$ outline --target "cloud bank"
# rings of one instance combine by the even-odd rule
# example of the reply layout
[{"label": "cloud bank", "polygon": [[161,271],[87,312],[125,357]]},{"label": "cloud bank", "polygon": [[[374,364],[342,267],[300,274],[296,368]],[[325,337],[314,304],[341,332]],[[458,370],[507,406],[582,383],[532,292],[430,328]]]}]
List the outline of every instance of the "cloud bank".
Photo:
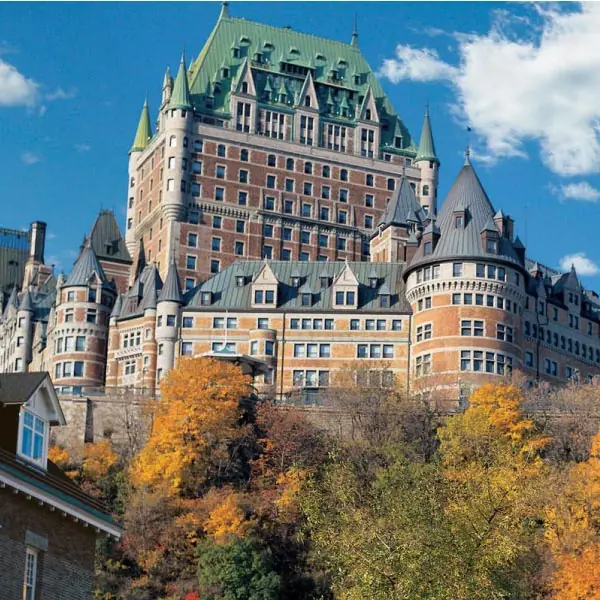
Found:
[{"label": "cloud bank", "polygon": [[593,276],[600,273],[600,269],[594,261],[588,258],[584,252],[583,252],[573,254],[564,256],[560,261],[559,265],[561,270],[566,272],[570,270],[572,265],[574,265],[578,275],[587,276]]},{"label": "cloud bank", "polygon": [[445,83],[453,88],[457,97],[456,111],[458,118],[472,127],[485,147],[485,153],[496,159],[515,156],[526,157],[524,142],[533,141],[538,143],[542,161],[552,172],[565,176],[583,175],[600,172],[600,44],[597,39],[600,28],[600,3],[572,4],[566,7],[553,4],[536,6],[537,17],[535,26],[502,12],[487,34],[454,35],[459,55],[455,65],[443,60],[434,49],[398,45],[394,58],[385,59],[378,73],[395,83],[404,80]]}]

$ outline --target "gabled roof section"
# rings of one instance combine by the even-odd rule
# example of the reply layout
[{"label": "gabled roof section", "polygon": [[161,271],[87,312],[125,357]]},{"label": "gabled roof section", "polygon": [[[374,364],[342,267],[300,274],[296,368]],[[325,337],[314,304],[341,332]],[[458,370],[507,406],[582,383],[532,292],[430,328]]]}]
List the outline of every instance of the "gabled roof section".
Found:
[{"label": "gabled roof section", "polygon": [[[297,101],[297,105],[307,108],[319,109],[319,101],[311,71],[309,71],[306,76],[304,83],[299,93]],[[305,107],[305,98],[308,96],[310,99],[310,107]]]},{"label": "gabled roof section", "polygon": [[123,296],[119,295],[116,300],[110,315],[110,317],[118,317],[120,314],[122,310],[123,304]]},{"label": "gabled roof section", "polygon": [[393,197],[387,206],[384,214],[380,223],[384,228],[391,225],[402,226],[406,225],[409,221],[421,223],[425,220],[425,215],[417,199],[413,189],[406,177],[402,176],[400,183]]},{"label": "gabled roof section", "polygon": [[32,296],[29,290],[25,290],[22,296],[21,300],[19,304],[19,311],[24,311],[35,312],[35,310]]},{"label": "gabled roof section", "polygon": [[142,300],[140,304],[140,311],[151,309],[156,309],[157,306],[158,294],[161,289],[163,284],[156,265],[152,264],[147,267],[147,270],[143,279],[143,293]]},{"label": "gabled roof section", "polygon": [[115,214],[112,210],[101,210],[96,219],[90,233],[91,246],[99,260],[123,262],[131,264],[131,257],[126,247],[125,242],[117,222]]},{"label": "gabled roof section", "polygon": [[251,68],[249,66],[248,59],[246,59],[243,64],[239,72],[235,85],[235,93],[242,93],[242,86],[244,82],[247,83],[247,90],[246,94],[256,96],[256,88],[253,77]]},{"label": "gabled roof section", "polygon": [[253,283],[262,284],[278,284],[279,282],[272,269],[269,263],[265,260],[262,264],[261,268],[256,274],[253,280]]},{"label": "gabled roof section", "polygon": [[[394,109],[375,74],[371,69],[357,45],[327,39],[289,29],[275,27],[243,19],[231,17],[227,11],[221,15],[198,57],[191,64],[188,74],[192,104],[199,110],[229,117],[231,82],[236,76],[245,60],[249,59],[258,93],[263,92],[268,78],[274,93],[280,86],[277,77],[284,76],[288,81],[288,92],[292,98],[297,98],[305,80],[297,76],[288,76],[280,66],[290,62],[297,66],[311,71],[318,93],[321,87],[341,88],[354,92],[347,118],[336,114],[338,118],[354,119],[370,87],[375,101],[379,118],[388,120],[388,128],[382,132],[382,146],[414,156],[416,148],[406,127]],[[227,76],[220,76],[221,88],[212,95],[210,109],[205,103],[210,82],[214,83],[215,73],[221,73],[224,59],[229,67]],[[262,62],[252,61],[252,52],[257,46],[263,49]],[[343,74],[344,79],[332,80],[331,73],[334,69]],[[401,149],[395,147],[395,136],[402,139]],[[277,97],[272,99],[260,98],[264,102],[276,104]],[[321,104],[326,98],[319,95]]]},{"label": "gabled roof section", "polygon": [[436,152],[432,131],[429,113],[429,109],[427,106],[425,114],[418,151],[415,159],[415,163],[422,160],[433,161],[439,163]]},{"label": "gabled roof section", "polygon": [[367,120],[366,113],[367,109],[371,111],[371,115],[369,121],[379,122],[379,115],[372,88],[369,86],[365,95],[362,105],[361,105],[358,117],[362,120]]},{"label": "gabled roof section", "polygon": [[334,281],[334,285],[353,285],[358,286],[359,284],[358,280],[349,263],[347,261],[342,270]]},{"label": "gabled roof section", "polygon": [[189,86],[184,53],[182,55],[179,67],[175,80],[169,104],[169,108],[174,109],[191,109],[191,102]]},{"label": "gabled roof section", "polygon": [[[306,312],[335,311],[335,287],[331,285],[321,286],[321,280],[338,281],[343,271],[348,270],[353,274],[353,280],[358,287],[357,310],[396,314],[409,314],[411,309],[405,295],[405,285],[402,277],[405,267],[405,263],[331,262],[269,261],[268,265],[274,276],[279,281],[276,311],[296,310]],[[206,311],[243,310],[252,308],[253,289],[251,285],[238,286],[236,278],[244,275],[246,282],[255,279],[257,274],[266,267],[264,261],[251,261],[243,260],[229,266],[193,290],[183,309]],[[309,287],[312,291],[312,303],[310,307],[302,306],[300,289],[291,285],[292,273],[299,274],[303,286]],[[391,294],[389,307],[382,307],[378,294],[386,282]],[[375,272],[378,277],[379,289],[370,287],[369,277]],[[210,293],[212,300],[210,306],[202,306],[202,294],[206,292]]]},{"label": "gabled roof section", "polygon": [[[482,232],[493,226],[498,231],[492,219],[496,212],[468,158],[454,182],[441,208],[437,220],[441,236],[432,254],[425,257],[423,244],[417,250],[410,268],[419,263],[452,258],[483,258],[507,261],[522,267],[512,242],[503,236],[499,238],[498,253],[489,253],[483,245]],[[462,211],[467,207],[468,216],[462,227],[456,227],[454,213]]]},{"label": "gabled roof section", "polygon": [[142,151],[147,147],[148,143],[152,136],[152,130],[149,112],[147,99],[146,99],[143,106],[137,128],[136,133],[130,152]]},{"label": "gabled roof section", "polygon": [[158,298],[158,303],[167,301],[172,302],[183,303],[183,296],[179,280],[176,263],[172,261],[169,267],[163,287]]},{"label": "gabled roof section", "polygon": [[108,283],[104,272],[92,247],[89,238],[85,247],[76,261],[72,271],[65,284],[67,286],[86,286],[94,275],[104,284]]}]

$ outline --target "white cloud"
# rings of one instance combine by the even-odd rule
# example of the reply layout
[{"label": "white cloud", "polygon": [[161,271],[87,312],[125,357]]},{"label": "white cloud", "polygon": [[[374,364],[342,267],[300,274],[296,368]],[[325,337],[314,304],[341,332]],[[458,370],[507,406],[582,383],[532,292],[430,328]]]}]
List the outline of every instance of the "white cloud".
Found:
[{"label": "white cloud", "polygon": [[19,106],[33,106],[36,102],[38,98],[38,84],[34,81],[26,77],[22,74],[12,65],[0,59],[0,107]]},{"label": "white cloud", "polygon": [[77,92],[75,89],[71,89],[67,91],[60,87],[55,90],[51,92],[45,93],[44,98],[48,101],[62,100],[71,99],[77,96]]},{"label": "white cloud", "polygon": [[600,190],[596,189],[588,181],[580,181],[582,182],[571,183],[560,186],[560,188],[552,187],[550,189],[562,199],[567,200],[573,200],[594,203],[600,201]]},{"label": "white cloud", "polygon": [[78,143],[80,144],[75,144],[75,149],[80,153],[85,153],[90,151],[92,147],[88,144],[84,143]]},{"label": "white cloud", "polygon": [[587,257],[585,253],[581,252],[570,255],[565,255],[560,261],[559,265],[561,270],[566,271],[570,270],[572,265],[574,265],[578,275],[587,276],[585,275],[592,276],[600,273],[600,269],[595,262]]},{"label": "white cloud", "polygon": [[21,154],[21,160],[24,164],[28,165],[32,165],[37,163],[41,161],[42,160],[41,156],[31,152],[27,151]]},{"label": "white cloud", "polygon": [[452,80],[456,77],[458,70],[440,59],[438,54],[435,50],[427,49],[418,49],[401,45],[396,48],[396,58],[384,60],[379,72],[383,76],[395,83],[405,79],[422,82],[429,82],[439,80]]},{"label": "white cloud", "polygon": [[537,21],[534,26],[525,18],[516,18],[505,11],[496,14],[496,21],[488,33],[455,35],[459,57],[455,64],[442,60],[435,50],[398,46],[395,58],[383,61],[380,74],[395,82],[407,79],[415,81],[438,81],[451,85],[457,94],[456,114],[461,121],[467,122],[480,137],[485,147],[484,153],[499,158],[515,156],[525,157],[524,142],[532,141],[538,142],[542,161],[555,173],[570,176],[600,172],[600,46],[597,33],[600,29],[600,3],[569,4],[568,7],[554,4],[534,6]]}]

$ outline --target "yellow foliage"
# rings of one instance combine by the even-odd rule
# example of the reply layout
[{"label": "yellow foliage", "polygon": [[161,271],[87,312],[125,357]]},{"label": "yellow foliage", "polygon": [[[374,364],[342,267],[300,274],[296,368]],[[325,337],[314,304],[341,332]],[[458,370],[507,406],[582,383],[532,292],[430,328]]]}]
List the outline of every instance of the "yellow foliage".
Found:
[{"label": "yellow foliage", "polygon": [[218,505],[209,513],[209,517],[204,526],[207,535],[213,538],[216,543],[221,544],[227,543],[232,537],[243,538],[256,523],[246,518],[246,512],[242,505],[242,497],[238,494],[234,492],[227,496],[223,502]]},{"label": "yellow foliage", "polygon": [[132,464],[131,473],[132,482],[136,486],[164,487],[165,491],[171,495],[177,495],[185,481],[204,472],[207,455],[218,452],[226,441],[234,437],[241,413],[240,401],[248,392],[249,379],[241,373],[240,369],[226,362],[203,358],[182,359],[177,368],[169,372],[161,385],[162,398],[156,407],[151,435],[147,443]]},{"label": "yellow foliage", "polygon": [[104,478],[112,467],[118,463],[118,456],[114,450],[110,441],[104,440],[97,443],[92,443],[84,445],[82,466],[81,469],[84,476],[94,481]]},{"label": "yellow foliage", "polygon": [[66,467],[72,463],[72,459],[69,454],[68,450],[59,446],[51,445],[48,450],[48,459],[64,470]]},{"label": "yellow foliage", "polygon": [[275,502],[279,515],[279,520],[283,522],[292,522],[297,519],[299,508],[299,499],[302,488],[309,476],[310,470],[295,467],[291,467],[288,471],[279,475],[277,479],[277,483],[282,489],[280,496]]},{"label": "yellow foliage", "polygon": [[592,600],[600,598],[600,543],[595,543],[587,546],[579,553],[572,555],[562,555],[557,558],[558,568],[553,577],[554,600]]}]

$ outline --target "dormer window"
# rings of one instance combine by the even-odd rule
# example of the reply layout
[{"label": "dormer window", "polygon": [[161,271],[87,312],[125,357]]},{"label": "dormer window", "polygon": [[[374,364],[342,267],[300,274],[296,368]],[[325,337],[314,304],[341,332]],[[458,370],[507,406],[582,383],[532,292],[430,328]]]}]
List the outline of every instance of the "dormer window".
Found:
[{"label": "dormer window", "polygon": [[488,238],[487,240],[486,251],[489,253],[497,253],[498,245],[498,240]]},{"label": "dormer window", "polygon": [[424,254],[427,255],[431,255],[432,253],[432,242],[430,241],[428,241],[424,243]]},{"label": "dormer window", "polygon": [[320,284],[321,288],[324,288],[328,287],[329,283],[329,277],[325,276],[321,276],[320,279]]},{"label": "dormer window", "polygon": [[455,228],[458,229],[462,229],[464,226],[464,219],[463,215],[456,215],[455,218]]},{"label": "dormer window", "polygon": [[300,283],[300,278],[298,275],[294,275],[293,277],[292,275],[291,282],[293,287],[299,287]]},{"label": "dormer window", "polygon": [[19,441],[18,454],[27,459],[45,468],[47,463],[47,451],[48,441],[47,439],[48,425],[46,421],[35,415],[24,407],[21,412],[19,434]]},{"label": "dormer window", "polygon": [[337,291],[335,297],[335,304],[338,306],[353,306],[355,303],[355,291]]},{"label": "dormer window", "polygon": [[211,292],[202,292],[201,295],[201,305],[203,306],[207,306],[211,304],[212,296]]},{"label": "dormer window", "polygon": [[310,293],[305,293],[301,294],[301,305],[304,306],[311,306],[312,300],[312,294]]},{"label": "dormer window", "polygon": [[236,278],[236,283],[237,287],[243,287],[245,283],[245,279],[243,275],[238,275]]},{"label": "dormer window", "polygon": [[377,281],[378,281],[377,277],[369,277],[369,286],[371,289],[375,289],[377,286]]},{"label": "dormer window", "polygon": [[254,295],[254,304],[274,304],[275,298],[275,294],[273,290],[255,290]]}]

